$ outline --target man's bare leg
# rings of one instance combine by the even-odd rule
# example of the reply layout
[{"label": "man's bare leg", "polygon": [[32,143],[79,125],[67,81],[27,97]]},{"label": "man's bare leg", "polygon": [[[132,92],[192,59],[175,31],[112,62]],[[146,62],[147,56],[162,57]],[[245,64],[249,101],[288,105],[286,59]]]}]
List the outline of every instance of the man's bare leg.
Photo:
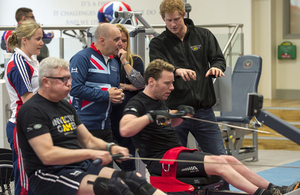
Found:
[{"label": "man's bare leg", "polygon": [[[222,177],[229,183],[235,187],[241,190],[250,194],[254,194],[258,187],[249,181],[232,167],[228,164],[227,163],[226,159],[220,156],[219,156],[208,155],[204,157],[204,165],[205,170],[208,175],[218,175]],[[217,162],[215,163],[205,163],[206,162]]]},{"label": "man's bare leg", "polygon": [[[252,171],[247,167],[244,165],[229,165],[249,181],[256,186],[261,187],[259,188],[267,189],[270,182],[266,180]],[[232,156],[228,156],[224,155],[220,157],[226,158],[224,159],[230,164],[242,164],[241,162]]]}]

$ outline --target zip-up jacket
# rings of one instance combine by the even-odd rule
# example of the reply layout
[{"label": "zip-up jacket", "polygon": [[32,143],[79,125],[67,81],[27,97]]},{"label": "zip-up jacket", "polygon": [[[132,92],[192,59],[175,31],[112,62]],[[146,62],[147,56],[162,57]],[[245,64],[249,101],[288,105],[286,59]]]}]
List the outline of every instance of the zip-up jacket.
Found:
[{"label": "zip-up jacket", "polygon": [[17,46],[14,50],[14,53],[12,57],[9,61],[6,67],[5,74],[4,78],[6,82],[6,86],[11,102],[10,106],[12,113],[11,118],[8,120],[12,123],[15,123],[16,121],[17,114],[20,108],[23,104],[21,97],[23,95],[27,92],[30,92],[34,94],[39,90],[38,81],[38,69],[39,63],[36,59],[36,56],[34,55],[30,58],[21,50]]},{"label": "zip-up jacket", "polygon": [[174,65],[175,69],[182,68],[194,70],[197,75],[196,80],[185,81],[179,76],[175,77],[174,85],[174,89],[166,102],[170,109],[176,109],[180,105],[188,105],[192,106],[196,109],[204,108],[204,109],[212,107],[216,102],[215,92],[214,91],[212,77],[205,77],[206,72],[212,67],[220,68],[224,72],[226,68],[226,63],[223,55],[215,36],[207,29],[199,27],[195,27],[191,19],[184,19],[185,24],[187,27],[187,31],[183,40],[183,41],[166,28],[160,35],[152,39],[150,43],[150,60],[161,59]]},{"label": "zip-up jacket", "polygon": [[70,102],[76,110],[83,124],[86,126],[88,130],[101,130],[110,128],[109,114],[111,110],[111,103],[109,100],[109,94],[108,89],[114,87],[120,88],[119,66],[117,60],[111,56],[107,63],[105,61],[100,51],[95,48],[94,43],[92,43],[90,47],[80,51],[71,58],[70,63],[70,70],[72,78],[72,85],[70,93]]}]

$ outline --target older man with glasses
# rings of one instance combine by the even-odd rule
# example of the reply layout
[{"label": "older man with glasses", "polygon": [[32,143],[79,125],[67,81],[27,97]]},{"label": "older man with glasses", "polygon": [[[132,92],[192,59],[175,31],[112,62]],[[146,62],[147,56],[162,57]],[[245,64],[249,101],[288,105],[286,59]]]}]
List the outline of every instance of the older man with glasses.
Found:
[{"label": "older man with glasses", "polygon": [[[146,195],[159,195],[164,193],[154,188],[137,172],[123,172],[110,168],[101,166],[107,164],[112,161],[111,155],[120,154],[129,157],[128,149],[114,144],[110,144],[100,139],[93,136],[81,122],[74,108],[68,102],[63,100],[67,96],[71,89],[71,82],[72,78],[69,69],[69,63],[65,60],[53,57],[49,57],[42,61],[39,68],[39,91],[20,108],[17,123],[18,138],[25,163],[25,169],[28,176],[31,189],[35,195],[59,194],[70,195],[87,195],[91,194],[102,195],[131,195],[135,194]],[[102,165],[96,166],[89,160],[95,160],[101,158]]]}]

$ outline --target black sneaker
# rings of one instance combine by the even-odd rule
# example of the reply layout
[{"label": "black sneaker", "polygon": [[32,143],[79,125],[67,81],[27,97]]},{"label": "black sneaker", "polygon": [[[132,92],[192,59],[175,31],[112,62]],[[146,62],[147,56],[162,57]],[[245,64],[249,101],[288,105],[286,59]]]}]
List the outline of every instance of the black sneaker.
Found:
[{"label": "black sneaker", "polygon": [[299,188],[300,188],[300,182],[298,181],[297,181],[292,184],[293,185],[288,186],[284,189],[285,191],[285,193],[287,193],[295,190]]},{"label": "black sneaker", "polygon": [[276,188],[274,188],[270,190],[271,194],[274,195],[282,195],[281,190],[278,188],[274,189]]}]

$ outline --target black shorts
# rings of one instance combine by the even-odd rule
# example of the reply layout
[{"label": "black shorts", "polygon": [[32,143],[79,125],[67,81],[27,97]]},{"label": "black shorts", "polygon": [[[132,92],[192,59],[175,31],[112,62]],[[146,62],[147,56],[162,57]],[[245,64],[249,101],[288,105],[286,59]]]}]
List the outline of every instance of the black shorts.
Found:
[{"label": "black shorts", "polygon": [[[206,155],[210,155],[210,154],[197,151],[193,151],[195,152],[181,152],[178,157],[178,160],[197,161],[199,161],[199,163],[194,163],[196,162],[191,163],[185,162],[177,162],[177,167],[176,176],[179,177],[203,177],[207,176],[207,175],[204,168],[204,164],[202,163],[200,163],[204,161],[204,156]],[[162,164],[158,163],[157,164],[151,173],[151,175],[161,175],[162,168]]]},{"label": "black shorts", "polygon": [[98,175],[103,166],[99,165],[100,166],[95,166],[88,160],[84,160],[81,164],[77,165],[69,165],[65,166],[61,165],[56,166],[52,166],[45,169],[40,169],[31,174],[29,178],[29,185],[31,189],[35,195],[57,195],[61,194],[62,195],[76,195],[80,184],[82,180],[86,175],[90,174],[94,175]]}]

